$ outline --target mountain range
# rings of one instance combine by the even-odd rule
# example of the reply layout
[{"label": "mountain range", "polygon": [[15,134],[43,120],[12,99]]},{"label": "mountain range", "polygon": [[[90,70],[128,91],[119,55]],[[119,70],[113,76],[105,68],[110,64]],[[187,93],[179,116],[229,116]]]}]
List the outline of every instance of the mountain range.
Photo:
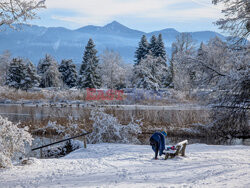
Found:
[{"label": "mountain range", "polygon": [[[9,50],[14,58],[16,56],[28,58],[36,65],[40,59],[44,57],[46,53],[50,54],[59,62],[63,59],[72,59],[77,64],[81,63],[85,47],[89,38],[93,39],[96,45],[96,48],[100,55],[106,48],[119,52],[121,56],[126,63],[133,63],[134,57],[134,53],[142,35],[146,35],[149,41],[152,35],[157,35],[161,33],[165,44],[167,53],[171,55],[171,46],[177,36],[181,33],[172,28],[165,29],[148,33],[131,29],[115,21],[104,26],[97,26],[91,25],[79,28],[80,29],[72,30],[61,27],[44,27],[33,25],[23,25],[20,30],[15,30],[8,28],[6,28],[0,32],[0,54],[6,50]],[[198,32],[190,32],[197,45],[201,42],[206,42],[211,38],[217,36],[223,39],[225,39],[224,35],[211,31],[200,31]]]}]

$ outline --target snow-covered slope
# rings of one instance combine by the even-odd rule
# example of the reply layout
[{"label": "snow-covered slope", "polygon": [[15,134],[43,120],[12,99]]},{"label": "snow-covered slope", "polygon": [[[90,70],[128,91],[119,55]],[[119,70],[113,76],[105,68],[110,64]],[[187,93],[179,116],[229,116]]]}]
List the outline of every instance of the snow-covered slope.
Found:
[{"label": "snow-covered slope", "polygon": [[94,187],[187,187],[250,187],[250,146],[211,146],[200,144],[187,145],[186,157],[179,157],[165,161],[162,158],[158,160],[153,160],[153,153],[150,146],[144,145],[106,144],[97,144],[95,145],[88,145],[88,149],[80,149],[63,158],[57,159],[36,159],[32,165],[26,166],[17,166],[12,169],[6,170],[0,170],[0,187]]}]

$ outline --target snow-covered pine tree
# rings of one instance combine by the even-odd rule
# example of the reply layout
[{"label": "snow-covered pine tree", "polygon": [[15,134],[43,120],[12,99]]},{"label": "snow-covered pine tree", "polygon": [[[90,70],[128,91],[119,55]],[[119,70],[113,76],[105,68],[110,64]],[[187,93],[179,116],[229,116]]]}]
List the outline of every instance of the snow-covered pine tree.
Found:
[{"label": "snow-covered pine tree", "polygon": [[139,45],[137,49],[136,48],[135,56],[136,60],[135,58],[135,65],[139,64],[139,63],[141,60],[142,59],[146,57],[146,56],[149,52],[149,44],[145,35],[143,35],[140,42],[139,41]]},{"label": "snow-covered pine tree", "polygon": [[52,62],[52,63],[49,68],[43,75],[41,79],[41,86],[44,87],[60,87],[62,84],[61,75],[58,69],[58,64],[56,62]]},{"label": "snow-covered pine tree", "polygon": [[159,34],[156,45],[156,51],[154,55],[156,56],[154,57],[161,57],[165,62],[166,64],[167,58],[166,51],[162,36],[162,34]]},{"label": "snow-covered pine tree", "polygon": [[18,89],[26,90],[33,87],[39,83],[39,77],[36,73],[35,67],[34,66],[29,60],[25,60],[20,58],[14,58],[11,63],[8,70],[5,84],[11,87]]},{"label": "snow-covered pine tree", "polygon": [[79,74],[79,79],[78,84],[80,88],[98,88],[100,87],[102,83],[101,78],[99,71],[99,61],[97,55],[97,50],[95,49],[95,45],[92,39],[90,38],[86,47],[85,46],[85,50],[83,59]]},{"label": "snow-covered pine tree", "polygon": [[26,77],[25,72],[26,72],[25,70],[26,68],[23,59],[19,58],[14,58],[10,64],[7,74],[5,85],[18,89],[21,89],[24,83],[25,75]]},{"label": "snow-covered pine tree", "polygon": [[60,87],[62,83],[61,76],[61,75],[58,69],[58,65],[57,63],[50,55],[46,54],[45,58],[40,60],[38,66],[38,73],[41,78],[40,87]]},{"label": "snow-covered pine tree", "polygon": [[[161,81],[163,74],[164,70],[164,66],[160,63],[157,62],[162,61],[162,59],[160,58],[155,58],[150,52],[145,58],[141,60],[141,61],[138,65],[134,66],[134,76],[133,80],[134,84],[134,87],[138,88],[142,88],[144,89],[157,91],[161,85]],[[160,66],[155,66],[157,64]]]},{"label": "snow-covered pine tree", "polygon": [[25,66],[25,75],[24,82],[22,86],[22,89],[26,90],[35,86],[38,86],[39,84],[40,78],[37,74],[35,66],[31,63],[33,62],[28,61]]},{"label": "snow-covered pine tree", "polygon": [[159,59],[158,60],[156,66],[162,66],[162,76],[161,80],[160,87],[166,87],[170,85],[171,83],[170,75],[170,71],[167,66],[167,58],[165,46],[162,38],[162,34],[159,34],[157,41],[156,48],[156,52],[155,57]]},{"label": "snow-covered pine tree", "polygon": [[77,75],[76,66],[71,59],[69,60],[62,60],[62,61],[59,67],[59,72],[61,73],[63,82],[66,86],[72,88],[70,87],[75,87],[77,84]]},{"label": "snow-covered pine tree", "polygon": [[150,40],[149,46],[149,50],[151,51],[153,57],[157,57],[158,47],[158,40],[156,36],[154,35],[153,35]]},{"label": "snow-covered pine tree", "polygon": [[166,61],[167,63],[167,57],[165,48],[161,33],[160,35],[159,33],[158,39],[154,34],[151,38],[149,46],[149,49],[152,55],[156,60],[157,58],[156,64],[153,66],[158,66],[162,67],[162,70],[160,74],[159,75],[161,74],[162,76],[160,79],[159,86],[162,87],[168,87],[166,86],[170,85],[169,73],[170,71],[167,70],[167,66]]},{"label": "snow-covered pine tree", "polygon": [[52,61],[56,61],[52,58],[52,56],[48,54],[46,54],[44,59],[41,59],[38,64],[37,68],[37,72],[40,76],[44,76],[42,75],[49,69],[49,65],[50,66]]}]

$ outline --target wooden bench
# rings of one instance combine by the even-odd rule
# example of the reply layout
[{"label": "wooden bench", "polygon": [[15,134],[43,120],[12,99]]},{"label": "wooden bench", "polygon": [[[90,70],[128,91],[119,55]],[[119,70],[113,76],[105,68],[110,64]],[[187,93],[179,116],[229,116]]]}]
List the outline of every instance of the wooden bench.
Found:
[{"label": "wooden bench", "polygon": [[165,152],[165,160],[167,160],[170,156],[170,158],[174,158],[174,157],[179,155],[181,156],[185,156],[185,153],[186,147],[188,143],[188,141],[187,140],[183,140],[185,141],[179,142],[179,143],[175,145],[176,150],[173,150],[169,149],[171,150],[167,150],[163,151]]}]

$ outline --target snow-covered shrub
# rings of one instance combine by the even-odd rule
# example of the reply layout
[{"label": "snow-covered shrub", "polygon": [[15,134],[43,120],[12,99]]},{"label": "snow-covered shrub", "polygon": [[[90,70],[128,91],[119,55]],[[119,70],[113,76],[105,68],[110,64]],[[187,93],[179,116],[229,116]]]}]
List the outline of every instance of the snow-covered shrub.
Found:
[{"label": "snow-covered shrub", "polygon": [[12,159],[19,153],[23,154],[26,152],[25,148],[26,144],[31,144],[32,142],[32,138],[31,134],[27,131],[27,128],[19,128],[18,125],[13,123],[7,119],[0,116],[0,168],[12,167]]},{"label": "snow-covered shrub", "polygon": [[63,134],[65,131],[65,127],[64,127],[60,125],[56,123],[58,122],[53,122],[49,121],[47,125],[44,129],[44,132],[50,132],[51,134],[54,133],[59,134]]},{"label": "snow-covered shrub", "polygon": [[138,136],[141,132],[141,128],[142,124],[139,120],[136,121],[132,120],[128,125],[124,125],[120,124],[117,118],[112,115],[108,114],[104,112],[104,109],[95,109],[91,111],[91,120],[94,121],[92,133],[88,136],[90,144],[91,143],[100,143],[104,142],[113,143],[139,143]]},{"label": "snow-covered shrub", "polygon": [[80,122],[76,122],[76,120],[71,116],[69,116],[65,119],[61,119],[57,121],[48,121],[47,125],[41,127],[41,124],[37,129],[34,125],[32,128],[33,128],[32,133],[33,135],[40,136],[53,139],[60,139],[67,138],[81,134],[84,132],[86,132],[79,123]]}]

